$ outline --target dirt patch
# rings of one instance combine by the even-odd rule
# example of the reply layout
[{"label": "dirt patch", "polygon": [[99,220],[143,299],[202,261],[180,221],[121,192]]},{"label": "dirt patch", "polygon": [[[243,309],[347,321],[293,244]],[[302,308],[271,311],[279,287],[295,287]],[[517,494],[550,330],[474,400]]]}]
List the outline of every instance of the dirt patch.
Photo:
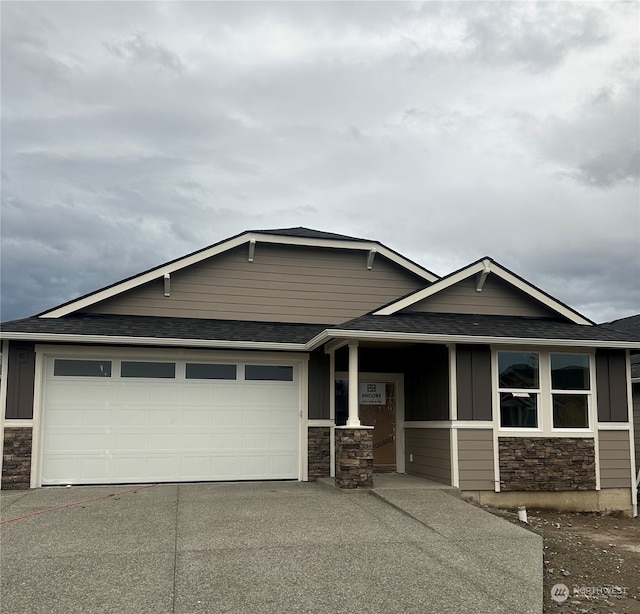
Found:
[{"label": "dirt patch", "polygon": [[[640,517],[634,519],[626,517],[594,514],[566,513],[528,509],[527,513],[529,524],[524,526],[519,522],[517,513],[504,510],[489,510],[541,535],[544,541],[544,612],[550,614],[640,614]],[[567,594],[562,587],[552,590],[558,584],[567,586]]]}]

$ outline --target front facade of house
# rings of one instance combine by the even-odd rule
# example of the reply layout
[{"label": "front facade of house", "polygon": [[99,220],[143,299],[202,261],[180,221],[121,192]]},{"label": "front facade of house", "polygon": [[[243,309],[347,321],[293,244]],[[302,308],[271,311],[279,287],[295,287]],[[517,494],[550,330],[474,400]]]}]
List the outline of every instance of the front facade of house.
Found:
[{"label": "front facade of house", "polygon": [[634,436],[631,399],[630,350],[640,349],[640,338],[596,325],[487,257],[442,279],[378,242],[300,228],[247,232],[35,316],[2,325],[2,488],[23,488],[53,485],[235,480],[308,480],[335,475],[340,485],[358,486],[362,458],[372,471],[409,473],[457,487],[466,495],[487,504],[559,506],[572,509],[636,511]]}]

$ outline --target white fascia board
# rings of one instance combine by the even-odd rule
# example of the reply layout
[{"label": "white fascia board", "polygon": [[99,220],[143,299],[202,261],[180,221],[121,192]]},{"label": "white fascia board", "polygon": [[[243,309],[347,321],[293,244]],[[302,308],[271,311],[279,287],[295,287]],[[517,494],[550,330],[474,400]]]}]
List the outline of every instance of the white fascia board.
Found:
[{"label": "white fascia board", "polygon": [[406,308],[459,282],[477,273],[485,270],[484,260],[447,278],[435,282],[432,286],[418,291],[373,313],[373,315],[392,315]]},{"label": "white fascia board", "polygon": [[38,317],[47,318],[57,318],[65,316],[90,306],[96,303],[159,278],[164,278],[164,275],[169,274],[236,247],[247,242],[247,235],[242,235],[223,243],[213,246],[208,249],[201,251],[169,264],[154,269],[125,281],[96,292],[68,304],[44,313]]},{"label": "white fascia board", "polygon": [[257,233],[250,233],[248,236],[260,243],[271,243],[291,245],[311,247],[320,247],[340,249],[347,249],[364,251],[368,254],[372,251],[374,251],[422,278],[430,282],[438,281],[439,277],[435,275],[397,253],[376,242],[366,241],[354,241],[334,239],[326,239],[299,237],[286,237],[278,235],[265,235]]},{"label": "white fascia board", "polygon": [[533,298],[539,301],[551,309],[575,323],[588,326],[593,326],[593,323],[576,312],[558,302],[526,282],[520,279],[494,263],[491,263],[491,272],[526,293]]},{"label": "white fascia board", "polygon": [[599,347],[621,349],[640,349],[640,342],[604,341],[592,340],[554,339],[542,338],[538,339],[510,337],[457,335],[414,333],[403,333],[384,331],[358,331],[331,329],[318,335],[307,344],[307,350],[311,351],[320,345],[328,339],[355,339],[359,341],[437,343],[493,344],[533,346],[580,347],[595,348]]},{"label": "white fascia board", "polygon": [[540,291],[530,284],[515,276],[494,262],[484,259],[472,265],[447,278],[443,279],[429,287],[419,291],[373,313],[373,315],[392,315],[426,298],[454,285],[479,272],[492,272],[502,279],[535,299],[557,313],[565,317],[574,323],[592,327],[593,323],[576,312]]},{"label": "white fascia board", "polygon": [[188,347],[219,349],[273,350],[278,351],[307,351],[305,343],[284,343],[270,342],[236,341],[204,339],[157,338],[141,337],[94,335],[57,334],[47,333],[16,333],[0,334],[3,339],[30,341],[44,343],[106,344],[110,345]]},{"label": "white fascia board", "polygon": [[383,246],[375,242],[293,237],[255,233],[249,232],[166,265],[161,266],[123,282],[114,285],[62,306],[43,313],[40,317],[45,318],[57,318],[65,316],[153,280],[157,279],[249,242],[268,243],[313,247],[321,247],[359,250],[368,252],[375,250],[405,269],[430,282],[436,282],[439,278],[416,264]]}]

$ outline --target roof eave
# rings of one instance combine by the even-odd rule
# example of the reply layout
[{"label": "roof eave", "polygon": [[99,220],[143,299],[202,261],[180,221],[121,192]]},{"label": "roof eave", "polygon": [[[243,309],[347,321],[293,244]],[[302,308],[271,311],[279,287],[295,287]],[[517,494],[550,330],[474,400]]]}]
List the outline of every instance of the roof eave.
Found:
[{"label": "roof eave", "polygon": [[20,341],[31,341],[41,343],[107,344],[112,345],[133,345],[175,347],[191,347],[215,349],[229,349],[291,351],[307,351],[306,343],[280,342],[240,341],[213,339],[198,339],[166,338],[113,335],[92,335],[41,333],[9,332],[1,332],[0,339]]},{"label": "roof eave", "polygon": [[625,349],[640,349],[640,342],[569,339],[488,336],[417,333],[403,333],[386,331],[347,330],[331,329],[322,332],[307,343],[307,349],[310,351],[333,339],[351,339],[361,341],[433,343],[454,343],[477,344],[543,346],[576,347]]}]

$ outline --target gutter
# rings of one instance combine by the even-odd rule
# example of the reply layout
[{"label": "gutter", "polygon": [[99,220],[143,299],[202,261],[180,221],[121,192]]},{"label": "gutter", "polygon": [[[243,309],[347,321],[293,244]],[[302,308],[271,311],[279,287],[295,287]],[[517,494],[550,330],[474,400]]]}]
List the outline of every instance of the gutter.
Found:
[{"label": "gutter", "polygon": [[315,349],[330,339],[352,339],[362,341],[390,341],[455,343],[476,344],[532,345],[537,346],[597,347],[623,349],[640,349],[640,342],[610,341],[563,339],[507,337],[436,334],[414,333],[398,333],[386,331],[358,331],[335,329],[329,329],[322,332],[308,342],[306,346],[309,351]]},{"label": "gutter", "polygon": [[[541,346],[610,348],[619,349],[640,349],[640,341],[632,342],[542,338],[505,337],[391,332],[387,331],[374,331],[326,329],[305,343],[281,342],[239,341],[208,339],[192,339],[125,336],[6,332],[0,333],[0,339],[25,341],[92,344],[135,345],[226,349],[262,350],[308,352],[313,351],[328,341],[335,339],[382,342],[450,343]],[[631,381],[640,381],[640,377]]]},{"label": "gutter", "polygon": [[10,340],[32,341],[39,342],[97,344],[128,345],[136,345],[180,347],[190,347],[224,349],[269,350],[292,351],[308,351],[305,343],[289,343],[246,341],[233,341],[225,340],[203,339],[157,338],[153,337],[119,336],[62,334],[46,333],[17,333],[0,333],[0,338]]}]

